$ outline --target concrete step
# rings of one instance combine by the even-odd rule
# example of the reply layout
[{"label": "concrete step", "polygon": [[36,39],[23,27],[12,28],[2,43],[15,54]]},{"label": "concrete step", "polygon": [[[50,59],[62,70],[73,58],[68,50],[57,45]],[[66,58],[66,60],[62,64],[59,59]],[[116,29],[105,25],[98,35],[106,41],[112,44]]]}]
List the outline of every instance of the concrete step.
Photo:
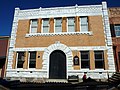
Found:
[{"label": "concrete step", "polygon": [[68,83],[67,79],[47,79],[46,81],[47,83],[51,82],[56,83]]}]

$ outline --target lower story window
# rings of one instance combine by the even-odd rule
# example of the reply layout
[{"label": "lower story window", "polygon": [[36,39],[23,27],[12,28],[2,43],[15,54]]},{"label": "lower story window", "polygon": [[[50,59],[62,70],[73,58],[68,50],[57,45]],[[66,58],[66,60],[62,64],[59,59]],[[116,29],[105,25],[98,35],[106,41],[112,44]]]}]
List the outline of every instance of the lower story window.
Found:
[{"label": "lower story window", "polygon": [[90,67],[90,63],[89,60],[90,62],[89,55],[89,51],[81,51],[81,68],[89,68]]},{"label": "lower story window", "polygon": [[25,60],[24,56],[25,58],[25,52],[17,52],[17,68],[23,68],[23,65]]},{"label": "lower story window", "polygon": [[95,68],[104,68],[104,52],[102,51],[94,51],[95,59]]},{"label": "lower story window", "polygon": [[35,68],[36,66],[36,52],[30,52],[29,64],[29,68]]}]

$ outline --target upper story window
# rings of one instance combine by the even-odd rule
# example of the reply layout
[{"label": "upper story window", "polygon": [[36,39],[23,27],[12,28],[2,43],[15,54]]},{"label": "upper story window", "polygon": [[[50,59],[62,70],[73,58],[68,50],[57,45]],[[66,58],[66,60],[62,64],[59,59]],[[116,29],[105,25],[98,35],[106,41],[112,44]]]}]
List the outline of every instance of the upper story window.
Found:
[{"label": "upper story window", "polygon": [[81,68],[89,68],[90,66],[90,60],[89,55],[89,51],[81,51]]},{"label": "upper story window", "polygon": [[55,33],[63,32],[62,31],[62,19],[60,18],[55,18]]},{"label": "upper story window", "polygon": [[42,20],[43,26],[43,33],[49,33],[49,19],[44,19]]},{"label": "upper story window", "polygon": [[31,33],[37,33],[38,21],[37,19],[32,19],[31,22],[30,27],[31,25],[30,32]]},{"label": "upper story window", "polygon": [[36,52],[29,52],[30,57],[29,60],[29,68],[35,68],[36,66]]},{"label": "upper story window", "polygon": [[83,32],[87,32],[88,30],[88,18],[86,17],[80,17],[80,27],[81,27],[80,31]]},{"label": "upper story window", "polygon": [[23,66],[25,59],[25,52],[17,52],[17,68],[23,68]]},{"label": "upper story window", "polygon": [[95,68],[104,68],[104,52],[102,51],[94,51],[95,59]]},{"label": "upper story window", "polygon": [[114,26],[115,34],[116,36],[120,36],[120,25],[119,24]]},{"label": "upper story window", "polygon": [[75,32],[75,18],[73,17],[68,17],[68,32]]}]

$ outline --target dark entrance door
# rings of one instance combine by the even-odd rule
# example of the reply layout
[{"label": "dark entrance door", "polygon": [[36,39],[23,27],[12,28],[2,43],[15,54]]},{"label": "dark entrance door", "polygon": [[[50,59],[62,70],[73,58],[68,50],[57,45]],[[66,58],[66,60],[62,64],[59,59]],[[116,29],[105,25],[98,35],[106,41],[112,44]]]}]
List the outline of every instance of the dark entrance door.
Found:
[{"label": "dark entrance door", "polygon": [[57,50],[53,51],[50,55],[50,59],[49,72],[49,78],[52,79],[65,79],[66,77],[66,57],[65,53],[60,50]]}]

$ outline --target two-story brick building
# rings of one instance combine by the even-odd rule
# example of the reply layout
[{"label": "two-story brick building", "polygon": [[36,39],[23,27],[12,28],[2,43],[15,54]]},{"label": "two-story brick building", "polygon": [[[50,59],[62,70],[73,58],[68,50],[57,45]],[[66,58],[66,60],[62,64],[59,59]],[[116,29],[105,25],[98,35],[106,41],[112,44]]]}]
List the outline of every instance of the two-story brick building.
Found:
[{"label": "two-story brick building", "polygon": [[87,73],[87,76],[96,79],[107,79],[107,73],[111,76],[113,72],[115,72],[114,58],[113,53],[112,46],[112,42],[109,24],[109,20],[108,15],[106,2],[102,2],[102,4],[96,5],[89,5],[77,6],[79,5],[64,7],[42,8],[34,9],[20,10],[19,8],[15,8],[15,11],[13,23],[10,43],[9,50],[8,62],[7,67],[6,77],[12,79],[19,79],[25,81],[29,79],[34,81],[40,79],[40,78],[51,79],[67,79],[68,77],[69,76],[74,75],[78,75],[80,79],[84,75],[82,74]]},{"label": "two-story brick building", "polygon": [[111,30],[111,34],[113,43],[113,49],[115,61],[116,71],[119,72],[120,72],[120,7],[116,7],[114,8],[110,8],[108,9],[109,13],[109,17]]}]

